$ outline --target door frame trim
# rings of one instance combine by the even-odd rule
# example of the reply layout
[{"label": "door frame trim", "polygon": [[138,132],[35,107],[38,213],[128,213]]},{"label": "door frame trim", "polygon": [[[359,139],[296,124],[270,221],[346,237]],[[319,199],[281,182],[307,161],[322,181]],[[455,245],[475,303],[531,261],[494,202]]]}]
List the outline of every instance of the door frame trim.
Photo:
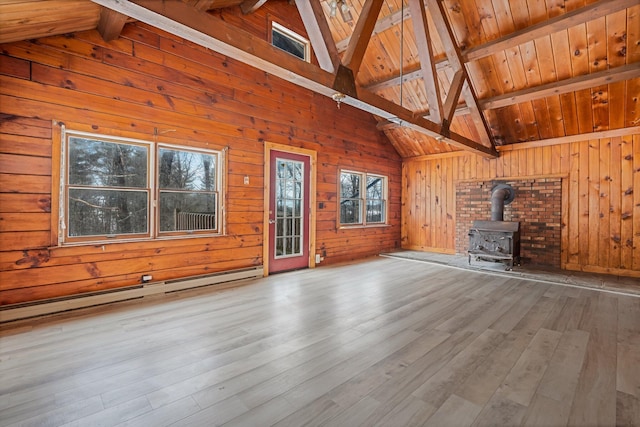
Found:
[{"label": "door frame trim", "polygon": [[270,163],[271,151],[278,151],[306,156],[309,157],[310,162],[309,181],[309,219],[308,223],[309,229],[309,268],[315,268],[316,228],[316,201],[317,151],[282,144],[272,143],[265,140],[264,147],[264,196],[263,219],[263,268],[265,277],[269,275],[269,246],[271,242],[269,240],[269,202],[271,187],[270,179],[271,167]]}]

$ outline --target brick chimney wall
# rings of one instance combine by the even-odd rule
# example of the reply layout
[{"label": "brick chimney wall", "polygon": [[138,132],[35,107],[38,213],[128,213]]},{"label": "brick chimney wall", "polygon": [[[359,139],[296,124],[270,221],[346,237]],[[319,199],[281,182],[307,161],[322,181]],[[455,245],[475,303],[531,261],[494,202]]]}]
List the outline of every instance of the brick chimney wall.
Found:
[{"label": "brick chimney wall", "polygon": [[515,200],[504,208],[504,221],[520,221],[521,249],[521,264],[561,268],[561,240],[562,178],[534,178],[521,180],[464,181],[456,183],[456,253],[466,254],[469,240],[468,233],[474,220],[491,220],[491,189],[501,183],[512,185],[516,193]]}]

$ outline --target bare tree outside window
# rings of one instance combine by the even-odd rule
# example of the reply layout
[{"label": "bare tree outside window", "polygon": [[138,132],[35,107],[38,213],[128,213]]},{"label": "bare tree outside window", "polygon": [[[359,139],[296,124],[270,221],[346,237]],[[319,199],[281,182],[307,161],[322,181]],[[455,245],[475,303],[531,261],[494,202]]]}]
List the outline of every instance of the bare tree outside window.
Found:
[{"label": "bare tree outside window", "polygon": [[[219,209],[220,161],[221,152],[159,145],[154,157],[151,144],[143,141],[106,137],[70,131],[66,133],[65,161],[66,172],[62,178],[65,212],[63,224],[65,241],[97,241],[116,238],[152,238],[168,232],[172,235],[199,232],[218,232],[220,221]],[[152,230],[151,223],[157,224]]]},{"label": "bare tree outside window", "polygon": [[355,172],[341,171],[340,176],[340,224],[347,225],[357,225],[378,224],[386,222],[386,202],[387,194],[386,177],[382,176]]},{"label": "bare tree outside window", "polygon": [[82,138],[70,137],[68,149],[69,153],[68,172],[69,177],[67,214],[68,232],[69,237],[132,234],[141,234],[148,233],[148,215],[149,195],[147,179],[148,147]]},{"label": "bare tree outside window", "polygon": [[159,148],[159,192],[160,232],[200,230],[217,230],[216,205],[216,172],[217,158],[215,154]]}]

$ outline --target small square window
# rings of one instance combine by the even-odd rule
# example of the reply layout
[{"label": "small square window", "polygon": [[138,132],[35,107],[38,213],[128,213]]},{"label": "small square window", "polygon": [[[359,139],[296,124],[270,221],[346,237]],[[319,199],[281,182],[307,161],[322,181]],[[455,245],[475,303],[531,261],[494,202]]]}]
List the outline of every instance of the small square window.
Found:
[{"label": "small square window", "polygon": [[305,61],[309,62],[310,45],[308,40],[294,32],[275,22],[272,22],[271,39],[272,45],[301,59]]}]

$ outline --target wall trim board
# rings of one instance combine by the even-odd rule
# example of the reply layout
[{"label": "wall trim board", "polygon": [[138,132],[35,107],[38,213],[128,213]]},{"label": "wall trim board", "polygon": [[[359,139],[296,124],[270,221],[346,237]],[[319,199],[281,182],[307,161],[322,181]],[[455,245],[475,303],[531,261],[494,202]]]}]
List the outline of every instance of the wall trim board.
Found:
[{"label": "wall trim board", "polygon": [[[497,146],[496,149],[499,153],[525,149],[549,146],[560,145],[569,143],[618,137],[632,136],[640,133],[640,126],[601,131],[571,135],[534,141],[521,142]],[[453,152],[430,154],[412,157],[405,157],[402,161],[427,161],[445,158],[468,156],[475,156],[475,154],[464,151],[455,151]]]},{"label": "wall trim board", "polygon": [[455,255],[457,251],[445,248],[429,247],[414,245],[406,245],[408,246],[403,246],[402,249],[411,250],[423,251],[437,253],[453,255]]},{"label": "wall trim board", "polygon": [[640,278],[640,271],[628,269],[608,268],[590,265],[582,265],[574,263],[566,263],[563,268],[567,270],[601,274],[613,275],[625,277],[629,277]]},{"label": "wall trim board", "polygon": [[541,140],[509,144],[496,147],[499,152],[541,147],[593,140],[605,139],[609,138],[618,137],[631,136],[640,133],[640,126],[639,126],[585,133]]},{"label": "wall trim board", "polygon": [[487,178],[465,179],[454,179],[454,183],[482,182],[491,181],[503,181],[516,180],[539,179],[564,179],[568,178],[568,174],[544,174],[540,175],[534,175],[512,176],[504,176]]}]

